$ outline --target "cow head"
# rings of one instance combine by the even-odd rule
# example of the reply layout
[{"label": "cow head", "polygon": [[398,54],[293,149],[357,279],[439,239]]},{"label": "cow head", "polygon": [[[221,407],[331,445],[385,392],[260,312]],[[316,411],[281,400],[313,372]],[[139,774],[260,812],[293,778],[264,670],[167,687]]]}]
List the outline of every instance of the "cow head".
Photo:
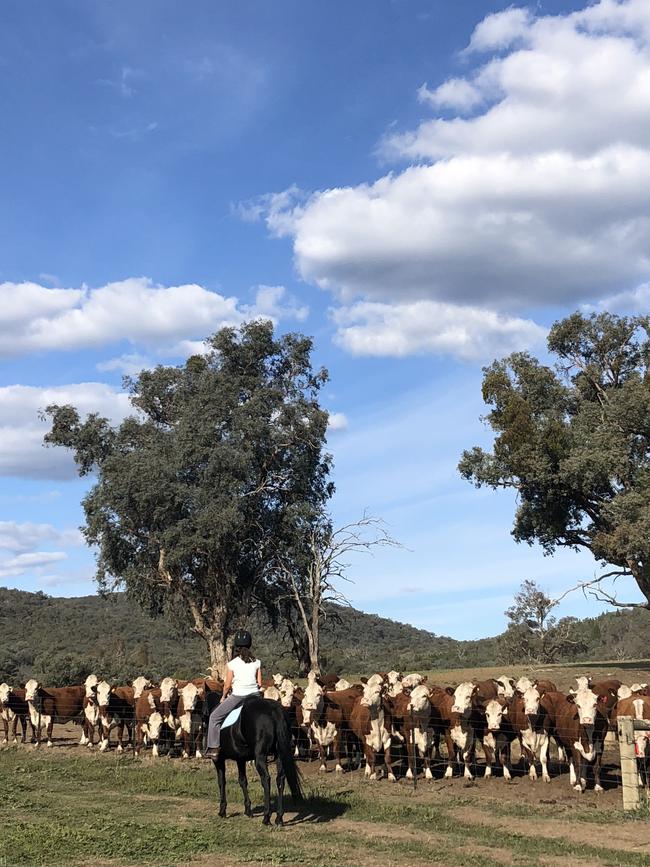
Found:
[{"label": "cow head", "polygon": [[32,702],[36,699],[38,691],[40,684],[38,680],[31,678],[33,679],[28,680],[25,686],[25,697],[26,701],[32,701]]},{"label": "cow head", "polygon": [[337,682],[334,687],[335,691],[339,691],[346,690],[352,687],[352,685],[349,681],[344,678],[340,678]]},{"label": "cow head", "polygon": [[515,690],[523,695],[526,690],[534,686],[534,683],[527,677],[520,677],[515,684]]},{"label": "cow head", "polygon": [[147,678],[143,676],[139,676],[139,677],[133,680],[132,685],[134,692],[134,700],[140,697],[144,691],[146,689],[150,688],[152,685],[151,681]]},{"label": "cow head", "polygon": [[147,722],[147,730],[148,738],[155,744],[159,741],[162,729],[163,721],[162,714],[158,711],[153,711],[150,715]]},{"label": "cow head", "polygon": [[12,689],[7,683],[2,683],[0,686],[0,703],[4,703],[8,702]]},{"label": "cow head", "polygon": [[177,680],[171,677],[165,677],[160,684],[161,694],[160,698],[162,703],[171,703],[177,696],[177,687],[178,685]]},{"label": "cow head", "polygon": [[187,712],[195,711],[199,696],[199,691],[196,685],[190,682],[183,687],[180,692],[182,697],[184,711]]},{"label": "cow head", "polygon": [[301,703],[303,718],[303,724],[308,727],[322,710],[324,698],[323,699],[324,692],[322,687],[314,679],[310,681],[305,689],[303,698]]},{"label": "cow head", "polygon": [[281,673],[277,673],[273,675],[272,674],[273,685],[274,683],[275,687],[279,689],[282,682],[285,678],[284,675],[280,674]]},{"label": "cow head", "polygon": [[280,702],[283,707],[288,708],[291,706],[296,688],[295,684],[287,678],[283,678],[278,687],[280,698]]},{"label": "cow head", "polygon": [[576,678],[577,686],[577,692],[586,690],[590,688],[592,681],[591,676],[581,676]]},{"label": "cow head", "polygon": [[386,691],[386,685],[383,681],[379,683],[371,683],[368,681],[364,686],[363,693],[360,699],[361,706],[373,709],[378,709],[381,703],[382,698]]},{"label": "cow head", "polygon": [[263,693],[263,697],[266,699],[279,702],[281,697],[279,689],[274,685],[270,685],[264,689]]},{"label": "cow head", "polygon": [[109,702],[110,695],[112,688],[111,684],[106,681],[102,681],[97,684],[96,691],[97,702],[100,707],[106,707]]},{"label": "cow head", "polygon": [[506,698],[512,698],[514,695],[514,681],[506,676],[502,676],[496,679],[497,689],[497,694]]},{"label": "cow head", "polygon": [[575,704],[577,711],[580,724],[586,726],[594,726],[599,698],[589,688],[581,688],[575,693],[567,696],[567,700],[571,703]]},{"label": "cow head", "polygon": [[539,690],[536,686],[531,686],[523,692],[524,712],[527,716],[535,716],[539,713],[539,709],[541,697]]},{"label": "cow head", "polygon": [[90,674],[86,679],[84,683],[85,689],[85,696],[90,699],[95,697],[98,682],[98,677],[94,674]]},{"label": "cow head", "polygon": [[508,714],[508,708],[506,704],[496,699],[489,700],[485,707],[485,711],[487,726],[489,732],[495,732],[500,730],[503,717]]},{"label": "cow head", "polygon": [[428,709],[430,709],[429,692],[426,686],[421,684],[414,687],[411,691],[409,701],[407,706],[407,710],[410,714],[411,711],[417,714],[423,713]]},{"label": "cow head", "polygon": [[404,688],[411,689],[420,685],[424,682],[425,678],[424,676],[418,673],[412,673],[402,678],[401,684]]},{"label": "cow head", "polygon": [[471,709],[473,696],[477,693],[478,688],[472,681],[459,684],[454,691],[454,701],[452,707],[452,712],[462,714],[468,714]]}]

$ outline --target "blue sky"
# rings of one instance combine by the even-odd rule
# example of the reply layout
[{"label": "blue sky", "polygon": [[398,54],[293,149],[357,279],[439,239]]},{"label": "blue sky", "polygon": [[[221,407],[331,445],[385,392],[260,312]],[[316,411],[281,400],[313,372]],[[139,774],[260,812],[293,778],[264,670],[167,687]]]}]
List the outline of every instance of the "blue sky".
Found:
[{"label": "blue sky", "polygon": [[[270,315],[280,330],[303,330],[316,338],[315,360],[331,370],[323,401],[334,417],[329,442],[335,457],[335,520],[355,520],[366,510],[385,519],[393,535],[407,547],[352,563],[348,596],[359,607],[460,638],[496,634],[504,625],[503,612],[523,578],[533,578],[553,594],[595,574],[592,559],[565,552],[552,558],[511,541],[512,496],[474,490],[455,470],[462,448],[491,441],[481,419],[480,366],[517,348],[544,354],[544,332],[555,319],[578,308],[648,312],[650,152],[650,11],[642,0],[604,0],[596,4],[547,2],[523,7],[494,2],[399,0],[240,2],[9,2],[0,8],[0,105],[6,120],[0,145],[0,327],[2,368],[0,387],[0,580],[4,585],[68,596],[93,592],[93,558],[80,541],[82,483],[66,454],[42,448],[38,409],[55,400],[120,418],[128,408],[120,389],[122,374],[156,362],[179,363],[219,326]],[[564,614],[596,614],[598,606],[575,595],[562,604]]]}]

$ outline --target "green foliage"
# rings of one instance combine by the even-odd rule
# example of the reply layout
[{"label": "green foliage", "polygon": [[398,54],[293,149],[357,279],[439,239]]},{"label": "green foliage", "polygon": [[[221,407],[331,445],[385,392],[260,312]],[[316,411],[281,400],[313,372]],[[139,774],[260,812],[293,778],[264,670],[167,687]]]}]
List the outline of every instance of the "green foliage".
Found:
[{"label": "green foliage", "polygon": [[[558,361],[555,371],[523,352],[514,354],[484,369],[483,398],[491,409],[486,418],[496,435],[491,453],[477,447],[463,453],[459,466],[462,476],[479,486],[515,489],[518,496],[513,532],[515,540],[540,544],[547,554],[559,547],[588,548],[600,563],[615,565],[615,575],[632,575],[650,607],[650,363],[649,319],[645,317],[620,317],[605,313],[588,317],[576,313],[552,326],[547,345]],[[597,592],[615,605],[618,601],[599,586]]]},{"label": "green foliage", "polygon": [[123,587],[153,614],[165,612],[187,622],[210,645],[213,661],[222,662],[232,633],[246,621],[255,602],[264,602],[273,591],[271,564],[278,553],[290,549],[304,528],[320,515],[334,488],[328,480],[331,458],[323,450],[328,416],[318,403],[318,392],[327,379],[327,372],[311,370],[311,339],[294,334],[275,339],[271,322],[253,322],[236,329],[224,328],[209,339],[210,353],[192,357],[182,366],[142,371],[136,379],[126,381],[135,413],[116,427],[94,414],[82,421],[73,406],[50,406],[45,410],[52,423],[45,442],[72,450],[81,475],[95,472],[97,480],[83,502],[86,521],[84,532],[88,543],[97,547],[97,578],[103,591]]}]

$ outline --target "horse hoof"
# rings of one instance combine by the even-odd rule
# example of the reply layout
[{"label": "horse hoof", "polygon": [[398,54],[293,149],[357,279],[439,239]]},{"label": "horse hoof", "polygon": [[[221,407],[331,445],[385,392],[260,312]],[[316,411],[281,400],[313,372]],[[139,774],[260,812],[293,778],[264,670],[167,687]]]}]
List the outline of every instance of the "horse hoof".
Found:
[{"label": "horse hoof", "polygon": [[263,824],[268,826],[271,822],[270,816],[266,816],[266,814],[263,818]]},{"label": "horse hoof", "polygon": [[226,811],[224,808],[223,810],[219,810],[218,815],[221,818],[226,818]]},{"label": "horse hoof", "polygon": [[245,815],[249,818],[253,818],[254,815],[252,810],[253,809],[249,808],[245,810]]},{"label": "horse hoof", "polygon": [[276,826],[283,826],[284,824],[283,819],[281,816],[277,816],[275,822]]}]

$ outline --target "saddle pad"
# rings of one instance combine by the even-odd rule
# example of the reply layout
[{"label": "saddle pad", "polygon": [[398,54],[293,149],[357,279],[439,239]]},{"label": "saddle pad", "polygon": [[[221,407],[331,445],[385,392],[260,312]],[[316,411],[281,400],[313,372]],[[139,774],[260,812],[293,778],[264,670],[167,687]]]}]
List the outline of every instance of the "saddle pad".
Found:
[{"label": "saddle pad", "polygon": [[238,720],[242,709],[242,705],[232,710],[227,716],[224,720],[221,727],[222,730],[234,724]]}]

